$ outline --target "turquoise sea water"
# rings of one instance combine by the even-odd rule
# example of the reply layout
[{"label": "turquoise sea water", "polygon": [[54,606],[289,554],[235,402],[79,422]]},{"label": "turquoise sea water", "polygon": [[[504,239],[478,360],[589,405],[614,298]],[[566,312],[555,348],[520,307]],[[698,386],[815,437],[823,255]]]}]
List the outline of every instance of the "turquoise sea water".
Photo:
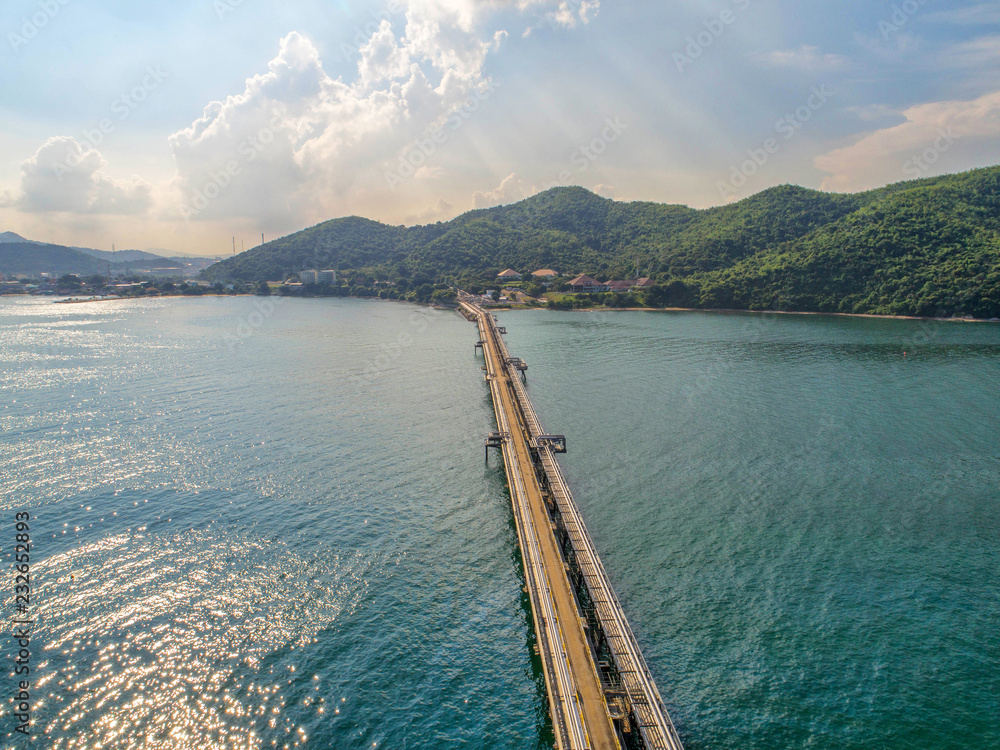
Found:
[{"label": "turquoise sea water", "polygon": [[511,352],[529,362],[529,391],[547,430],[568,433],[567,474],[597,544],[688,748],[1000,748],[1000,518],[1000,326],[782,315],[657,313],[544,313],[504,315]]},{"label": "turquoise sea water", "polygon": [[[519,748],[546,747],[545,699],[532,659],[511,515],[496,460],[484,466],[482,440],[494,423],[474,348],[476,329],[452,312],[360,300],[171,299],[71,305],[0,298],[0,547],[10,561],[14,511],[29,508],[33,516],[35,746],[151,748]],[[529,360],[528,387],[547,429],[568,435],[567,474],[686,745],[690,748],[987,748],[1000,745],[1000,582],[1000,443],[1000,327],[792,316],[539,312],[503,314],[512,353]],[[2,734],[14,748],[9,714]]]}]

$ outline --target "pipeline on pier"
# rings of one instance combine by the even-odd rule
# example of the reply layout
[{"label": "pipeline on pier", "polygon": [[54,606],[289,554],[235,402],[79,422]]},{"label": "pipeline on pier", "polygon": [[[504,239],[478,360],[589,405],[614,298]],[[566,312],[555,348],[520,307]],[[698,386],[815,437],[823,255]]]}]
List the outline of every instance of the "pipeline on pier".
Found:
[{"label": "pipeline on pier", "polygon": [[458,294],[463,315],[478,322],[480,338],[476,349],[482,348],[499,430],[487,439],[486,447],[499,447],[503,453],[551,713],[558,749],[647,748],[651,750],[682,750],[681,742],[578,510],[555,454],[566,450],[565,436],[545,433],[526,393],[524,376],[527,366],[522,359],[510,356],[495,318],[478,306],[470,295]]}]

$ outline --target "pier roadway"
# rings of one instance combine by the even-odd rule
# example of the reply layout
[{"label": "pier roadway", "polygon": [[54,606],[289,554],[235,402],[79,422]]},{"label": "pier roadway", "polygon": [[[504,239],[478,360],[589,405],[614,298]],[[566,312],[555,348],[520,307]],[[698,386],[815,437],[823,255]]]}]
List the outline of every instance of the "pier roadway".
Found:
[{"label": "pier roadway", "polygon": [[470,308],[477,318],[498,425],[503,439],[503,451],[533,614],[558,749],[618,750],[619,746],[574,596],[535,472],[520,409],[515,402],[510,373],[501,356],[499,336],[487,313],[478,308]]},{"label": "pier roadway", "polygon": [[669,716],[554,455],[557,437],[565,449],[565,438],[545,434],[518,374],[528,369],[525,362],[511,356],[492,315],[479,306],[471,296],[459,292],[459,304],[464,315],[478,324],[486,371],[500,432],[487,443],[502,448],[550,709],[558,749],[647,748],[651,750],[684,750]]}]

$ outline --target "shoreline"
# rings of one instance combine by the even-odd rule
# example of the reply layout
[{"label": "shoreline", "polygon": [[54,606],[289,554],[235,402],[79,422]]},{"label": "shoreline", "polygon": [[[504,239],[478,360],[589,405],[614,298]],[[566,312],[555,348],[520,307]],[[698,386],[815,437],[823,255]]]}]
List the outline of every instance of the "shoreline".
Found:
[{"label": "shoreline", "polygon": [[[160,299],[210,297],[231,297],[254,296],[247,294],[227,294],[206,293],[197,295],[172,294],[162,295],[153,295],[121,296],[113,295],[101,297],[87,298],[77,298],[55,299],[51,301],[56,304],[79,304],[83,303],[116,301],[150,299]],[[37,295],[8,295],[11,296],[39,296]]]},{"label": "shoreline", "polygon": [[[818,316],[896,320],[927,321],[949,323],[1000,323],[1000,319],[988,319],[965,317],[953,317],[947,318],[923,316],[887,315],[868,313],[851,313],[804,311],[750,310],[725,308],[647,307],[591,307],[587,308],[574,308],[556,311],[565,312],[594,313],[599,312],[679,312],[731,314]],[[73,304],[144,299],[160,299],[214,297],[218,298],[233,297],[260,296],[251,293],[235,294],[221,294],[207,293],[199,295],[185,295],[181,294],[146,296],[115,296],[87,299],[55,299],[52,303],[61,304]],[[439,306],[405,300],[383,300],[377,297],[357,296],[347,295],[336,299],[368,299],[391,302],[399,302],[441,309],[459,309],[455,307]],[[499,308],[484,308],[490,311],[552,311],[544,305],[535,306],[519,305]],[[268,297],[280,297],[284,299],[324,299],[326,295],[307,296],[297,295],[268,295]]]},{"label": "shoreline", "polygon": [[[889,315],[866,313],[850,313],[806,311],[754,310],[719,308],[696,308],[674,307],[655,308],[651,307],[623,307],[619,308],[599,307],[575,308],[557,311],[564,312],[694,312],[726,314],[745,314],[823,316],[837,317],[924,321],[966,323],[1000,323],[1000,319],[986,319],[966,317],[953,317],[947,318],[923,316]],[[550,311],[546,306],[519,306],[502,309],[514,311],[539,310]]]}]

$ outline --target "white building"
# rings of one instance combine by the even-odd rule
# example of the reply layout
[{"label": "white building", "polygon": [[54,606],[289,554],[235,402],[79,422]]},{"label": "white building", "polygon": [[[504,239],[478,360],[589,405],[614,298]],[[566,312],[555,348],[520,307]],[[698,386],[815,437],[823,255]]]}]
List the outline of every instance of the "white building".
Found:
[{"label": "white building", "polygon": [[302,283],[310,283],[314,284],[318,283],[318,271],[314,269],[310,270],[304,270],[299,272],[299,276]]},{"label": "white building", "polygon": [[317,276],[317,283],[322,284],[328,284],[333,285],[336,281],[336,271],[331,269],[327,270],[323,270],[314,272]]}]

